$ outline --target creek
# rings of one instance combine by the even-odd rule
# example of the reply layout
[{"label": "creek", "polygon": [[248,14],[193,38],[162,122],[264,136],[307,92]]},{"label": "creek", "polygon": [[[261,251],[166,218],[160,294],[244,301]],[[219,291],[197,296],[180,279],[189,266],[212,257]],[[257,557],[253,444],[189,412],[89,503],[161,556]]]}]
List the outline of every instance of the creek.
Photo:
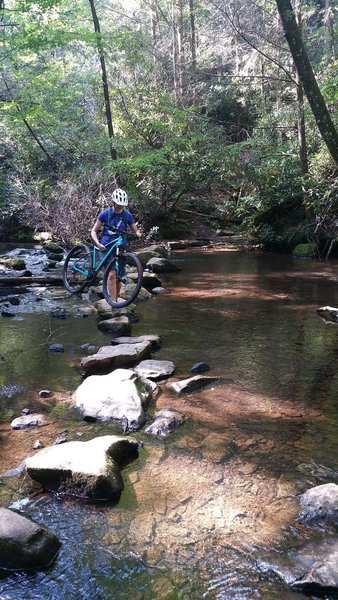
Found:
[{"label": "creek", "polygon": [[[160,277],[167,292],[137,306],[138,322],[132,325],[132,335],[160,334],[163,346],[152,358],[175,361],[176,369],[173,379],[189,378],[191,365],[202,360],[210,364],[209,374],[221,377],[219,382],[193,394],[177,395],[164,383],[160,395],[149,408],[149,413],[169,405],[186,416],[184,425],[164,440],[147,437],[142,430],[132,435],[143,442],[138,459],[123,469],[125,488],[117,506],[86,504],[80,501],[44,495],[28,501],[23,482],[18,478],[0,479],[0,505],[12,505],[55,532],[63,543],[57,560],[47,572],[4,574],[0,575],[0,597],[7,600],[54,599],[209,600],[290,600],[302,597],[280,580],[273,565],[312,535],[297,526],[297,495],[312,486],[330,482],[338,483],[337,461],[338,387],[338,324],[327,324],[315,313],[318,306],[338,306],[338,263],[295,259],[289,256],[216,248],[175,252],[173,258],[182,271]],[[83,344],[99,347],[110,343],[110,337],[97,330],[96,317],[77,317],[75,309],[82,301],[68,297],[62,289],[41,290],[41,300],[15,307],[15,318],[0,318],[0,405],[1,472],[17,465],[33,451],[33,444],[38,438],[46,445],[65,429],[69,439],[87,439],[109,433],[121,434],[121,429],[110,423],[84,423],[70,404],[70,396],[83,379],[78,363],[84,354]],[[10,431],[10,422],[25,407],[48,414],[50,424],[38,430]],[[54,306],[62,306],[72,315],[64,321],[48,316]],[[63,343],[64,353],[49,353],[48,344]],[[51,389],[52,398],[41,398],[38,390]]]}]

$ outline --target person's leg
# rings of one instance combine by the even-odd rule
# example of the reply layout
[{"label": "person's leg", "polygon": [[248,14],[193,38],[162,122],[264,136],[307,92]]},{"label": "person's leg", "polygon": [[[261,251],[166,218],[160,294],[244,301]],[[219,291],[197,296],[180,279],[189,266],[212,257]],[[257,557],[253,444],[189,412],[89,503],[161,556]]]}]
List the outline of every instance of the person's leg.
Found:
[{"label": "person's leg", "polygon": [[[107,284],[109,293],[111,298],[116,302],[118,298],[120,293],[120,283],[117,279],[115,270],[111,269],[109,273]],[[104,252],[100,252],[100,259],[102,260],[104,257],[106,253]]]},{"label": "person's leg", "polygon": [[116,276],[115,270],[111,268],[111,270],[108,277],[108,287],[109,293],[112,299],[115,301],[119,298],[120,290],[121,285]]}]

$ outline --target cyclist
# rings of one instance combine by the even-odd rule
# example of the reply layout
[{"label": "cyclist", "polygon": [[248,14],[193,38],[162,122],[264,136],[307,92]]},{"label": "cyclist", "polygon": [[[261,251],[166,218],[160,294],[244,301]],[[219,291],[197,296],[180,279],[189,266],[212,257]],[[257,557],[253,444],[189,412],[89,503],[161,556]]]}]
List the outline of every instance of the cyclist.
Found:
[{"label": "cyclist", "polygon": [[[132,231],[138,238],[142,235],[136,224],[133,216],[126,208],[128,205],[128,195],[123,189],[116,189],[112,194],[113,207],[109,207],[99,214],[91,231],[91,236],[94,242],[100,250],[102,258],[107,251],[106,245],[118,238],[118,234],[115,230],[126,232],[128,225]],[[116,278],[113,268],[109,274],[108,285],[111,296],[114,300],[118,299],[120,291],[120,283]]]}]

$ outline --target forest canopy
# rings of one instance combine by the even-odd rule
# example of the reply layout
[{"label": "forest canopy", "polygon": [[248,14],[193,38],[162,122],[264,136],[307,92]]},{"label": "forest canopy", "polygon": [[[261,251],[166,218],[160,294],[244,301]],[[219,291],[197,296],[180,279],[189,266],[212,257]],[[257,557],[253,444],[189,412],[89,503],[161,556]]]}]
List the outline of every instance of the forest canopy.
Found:
[{"label": "forest canopy", "polygon": [[184,209],[204,214],[221,226],[230,222],[270,246],[291,249],[301,242],[314,242],[325,257],[335,248],[338,231],[337,165],[338,161],[337,106],[338,102],[337,13],[333,0],[299,0],[289,9],[285,0],[156,0],[102,0],[0,0],[1,102],[0,131],[0,237],[7,240],[13,231],[46,230],[65,241],[88,236],[89,227],[117,184],[127,189],[134,212],[146,230],[158,224],[163,236],[183,235],[190,227]]}]

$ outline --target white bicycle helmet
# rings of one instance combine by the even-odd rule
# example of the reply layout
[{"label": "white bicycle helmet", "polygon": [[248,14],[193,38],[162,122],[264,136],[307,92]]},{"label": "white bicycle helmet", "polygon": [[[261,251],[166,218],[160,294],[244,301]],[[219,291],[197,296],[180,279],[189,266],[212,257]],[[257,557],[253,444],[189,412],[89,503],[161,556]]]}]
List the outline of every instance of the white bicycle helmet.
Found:
[{"label": "white bicycle helmet", "polygon": [[121,189],[117,189],[113,191],[112,195],[112,199],[115,204],[122,206],[128,206],[128,196],[126,192]]}]

